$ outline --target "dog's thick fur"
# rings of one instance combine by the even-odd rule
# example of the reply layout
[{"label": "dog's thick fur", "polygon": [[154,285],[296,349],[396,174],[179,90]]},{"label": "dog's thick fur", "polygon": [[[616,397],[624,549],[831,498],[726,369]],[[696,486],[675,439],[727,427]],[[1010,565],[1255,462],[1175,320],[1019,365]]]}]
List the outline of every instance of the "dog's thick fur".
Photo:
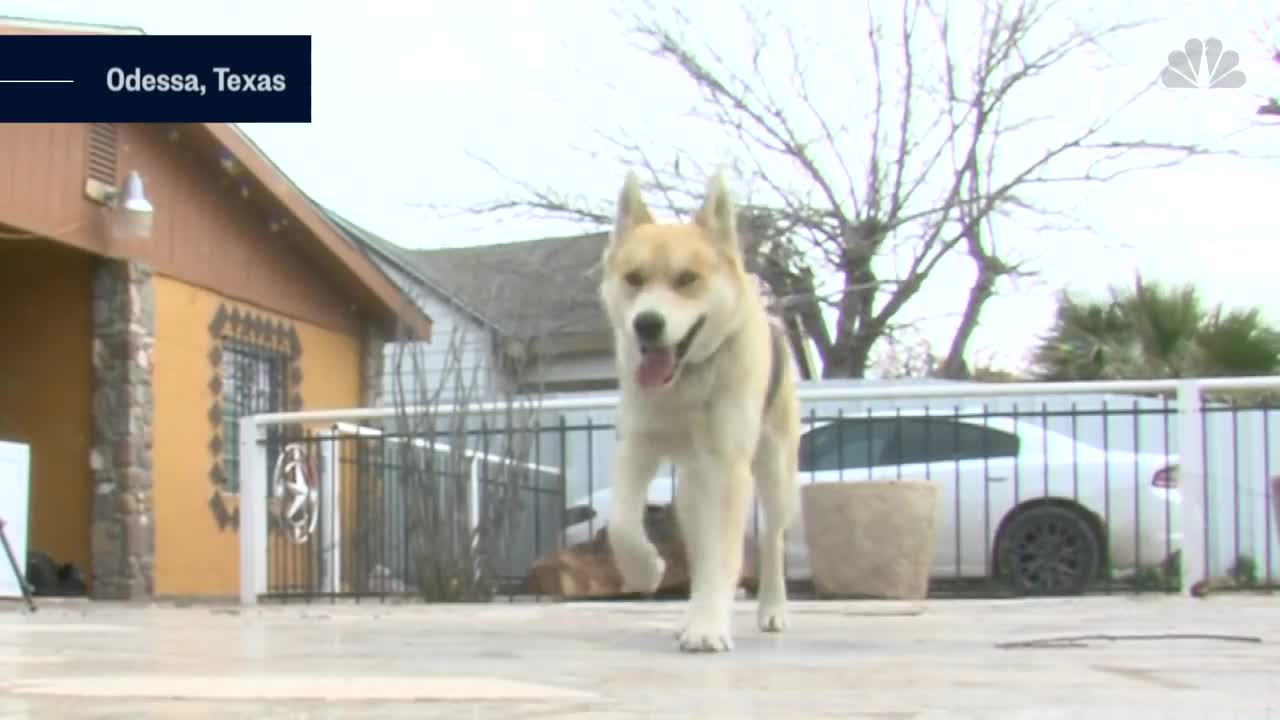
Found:
[{"label": "dog's thick fur", "polygon": [[[795,514],[799,419],[789,346],[772,324],[755,280],[745,272],[735,221],[736,209],[719,173],[709,181],[703,205],[690,223],[657,223],[643,201],[637,178],[629,173],[619,196],[615,222],[604,256],[600,293],[614,332],[621,396],[618,439],[613,464],[608,538],[626,590],[653,593],[662,579],[665,563],[642,529],[648,486],[663,458],[677,467],[676,514],[689,556],[690,600],[678,640],[682,650],[712,652],[733,650],[732,607],[740,574],[754,478],[765,514],[760,540],[758,624],[766,632],[781,632],[787,624],[783,537]],[[663,359],[655,375],[649,355],[657,352]]]}]

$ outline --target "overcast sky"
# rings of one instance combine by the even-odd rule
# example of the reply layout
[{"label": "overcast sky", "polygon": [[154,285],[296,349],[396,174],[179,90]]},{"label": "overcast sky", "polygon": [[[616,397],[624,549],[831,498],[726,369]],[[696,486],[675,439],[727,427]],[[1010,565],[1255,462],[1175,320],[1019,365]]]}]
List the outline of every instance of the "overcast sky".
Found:
[{"label": "overcast sky", "polygon": [[[615,194],[623,173],[593,132],[625,132],[653,148],[656,156],[703,141],[677,114],[693,99],[680,77],[633,48],[607,2],[570,0],[322,3],[296,0],[226,0],[201,4],[156,0],[6,0],[5,15],[140,26],[149,33],[300,33],[313,35],[313,122],[309,125],[252,125],[246,130],[307,193],[374,231],[408,247],[433,247],[524,239],[575,230],[565,224],[492,218],[444,221],[414,203],[475,203],[507,193],[502,181],[467,153],[493,160],[512,176],[606,199]],[[1054,292],[1067,286],[1090,290],[1129,281],[1136,267],[1154,279],[1196,282],[1212,301],[1259,305],[1280,321],[1280,295],[1276,291],[1274,209],[1280,171],[1278,163],[1216,158],[1121,181],[1085,193],[1064,191],[1057,204],[1095,232],[1045,236],[1009,227],[1006,242],[1027,249],[1041,275],[991,304],[973,349],[1006,365],[1019,365],[1027,345],[1051,320]],[[1095,17],[1103,6],[1111,16],[1157,16],[1165,19],[1111,49],[1118,70],[1091,74],[1087,69],[1043,89],[1041,114],[1070,117],[1161,72],[1169,53],[1191,37],[1217,37],[1240,53],[1249,81],[1241,90],[1158,90],[1124,128],[1132,134],[1210,142],[1249,124],[1259,96],[1280,90],[1280,75],[1268,60],[1266,18],[1280,16],[1280,3],[1245,0],[1224,3],[1079,2],[1069,5],[1081,17]],[[862,42],[843,14],[853,4],[805,0],[777,13],[827,51]],[[968,276],[959,270],[943,277],[912,309],[931,338],[945,346]],[[702,0],[683,3],[707,37],[732,49],[740,40],[728,0]],[[1249,131],[1232,142],[1258,154],[1280,146],[1280,128]]]}]

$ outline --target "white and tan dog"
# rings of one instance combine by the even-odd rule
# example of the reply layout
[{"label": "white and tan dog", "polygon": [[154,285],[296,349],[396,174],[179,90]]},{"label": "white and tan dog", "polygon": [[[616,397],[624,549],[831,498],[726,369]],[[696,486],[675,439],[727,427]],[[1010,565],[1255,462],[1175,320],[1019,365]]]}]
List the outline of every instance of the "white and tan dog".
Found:
[{"label": "white and tan dog", "polygon": [[666,565],[642,528],[648,488],[663,458],[677,466],[676,515],[688,554],[691,584],[687,615],[678,637],[682,650],[712,652],[733,650],[732,609],[741,569],[754,477],[765,513],[760,549],[758,624],[767,633],[786,628],[786,590],[783,569],[783,536],[795,513],[799,423],[789,348],[779,327],[771,321],[754,278],[746,273],[736,229],[734,205],[720,174],[709,181],[702,208],[690,223],[657,223],[643,201],[636,176],[629,174],[620,193],[615,224],[603,258],[602,299],[614,331],[621,396],[618,439],[613,463],[608,538],[626,590],[651,593],[659,586]]}]

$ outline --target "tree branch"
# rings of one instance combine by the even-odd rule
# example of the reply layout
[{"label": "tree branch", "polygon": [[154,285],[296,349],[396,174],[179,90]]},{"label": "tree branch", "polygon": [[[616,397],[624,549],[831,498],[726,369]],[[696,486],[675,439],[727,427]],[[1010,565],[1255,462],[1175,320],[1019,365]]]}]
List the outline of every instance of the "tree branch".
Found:
[{"label": "tree branch", "polygon": [[[746,249],[750,263],[813,342],[828,374],[862,375],[874,343],[902,323],[907,308],[948,258],[967,256],[976,272],[973,284],[957,293],[956,305],[963,305],[942,371],[961,373],[968,345],[1001,281],[1035,274],[1026,245],[1008,231],[1019,216],[1061,221],[1068,215],[1055,204],[1053,188],[1062,183],[1101,183],[1134,172],[1170,167],[1195,156],[1222,152],[1154,137],[1137,140],[1109,136],[1116,119],[1152,87],[1142,87],[1125,103],[1079,130],[1047,141],[1031,156],[1010,141],[1034,125],[1045,128],[1043,112],[1010,117],[1023,91],[1053,80],[1050,74],[1065,62],[1102,49],[1147,22],[1120,22],[1092,29],[1058,24],[1064,4],[1053,0],[985,0],[974,49],[970,30],[958,31],[948,0],[903,0],[893,8],[868,1],[863,32],[873,77],[861,91],[839,88],[836,113],[827,110],[795,32],[772,16],[744,15],[750,41],[744,57],[735,59],[689,39],[696,26],[677,8],[663,14],[650,2],[624,16],[626,26],[645,54],[678,71],[701,96],[697,118],[724,133],[736,147],[735,160],[752,201],[745,207],[760,226]],[[653,155],[624,131],[603,137],[623,165],[641,169],[651,190],[677,215],[691,214],[700,199],[706,171],[689,172],[694,154],[678,151],[670,163]],[[468,208],[481,214],[525,212],[601,226],[611,223],[611,205],[504,178],[516,195]],[[779,61],[790,82],[785,89],[768,80]],[[1084,170],[1058,167],[1068,157],[1084,160]],[[868,136],[849,128],[869,128]]]}]

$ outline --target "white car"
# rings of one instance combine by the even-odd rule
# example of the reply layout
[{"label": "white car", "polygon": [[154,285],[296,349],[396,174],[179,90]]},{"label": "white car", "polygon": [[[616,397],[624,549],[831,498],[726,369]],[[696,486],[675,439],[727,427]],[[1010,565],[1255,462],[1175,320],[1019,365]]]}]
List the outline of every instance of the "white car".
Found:
[{"label": "white car", "polygon": [[[899,411],[889,414],[859,414],[807,425],[800,447],[800,483],[904,479],[925,479],[937,483],[940,493],[932,576],[936,579],[999,577],[1021,594],[1073,594],[1083,592],[1109,565],[1111,573],[1121,576],[1163,562],[1181,547],[1176,455],[1103,450],[1033,423],[1008,417]],[[587,541],[606,522],[609,491],[605,488],[570,505],[566,514],[565,543],[572,544]],[[792,580],[811,580],[803,522],[798,516],[786,539],[787,577]],[[670,505],[675,486],[672,475],[658,476],[648,490],[650,506]],[[753,537],[757,523],[750,521],[748,534]]]}]

